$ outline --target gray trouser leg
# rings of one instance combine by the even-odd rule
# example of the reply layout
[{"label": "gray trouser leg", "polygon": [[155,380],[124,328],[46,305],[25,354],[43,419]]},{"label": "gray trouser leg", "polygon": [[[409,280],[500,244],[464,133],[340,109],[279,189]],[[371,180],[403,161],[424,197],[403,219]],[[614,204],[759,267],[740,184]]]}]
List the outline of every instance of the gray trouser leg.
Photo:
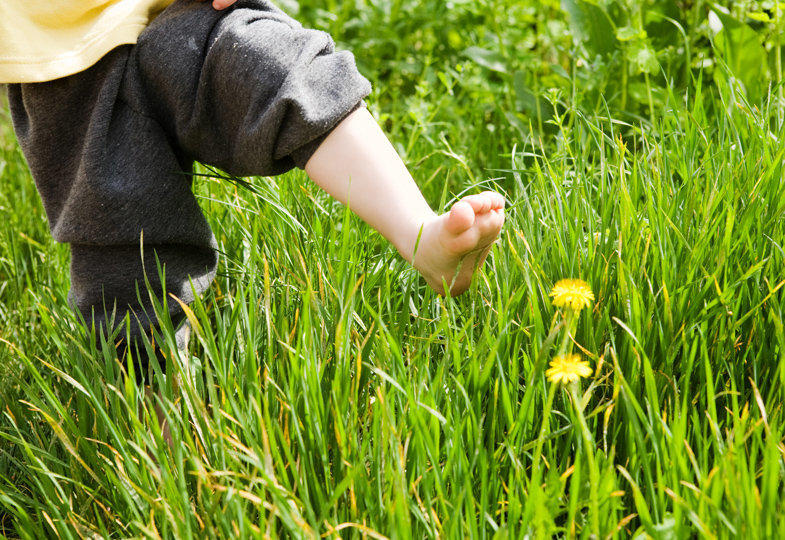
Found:
[{"label": "gray trouser leg", "polygon": [[[17,136],[27,159],[48,216],[54,239],[71,245],[71,289],[68,298],[87,320],[108,333],[112,322],[117,323],[130,311],[131,335],[135,336],[156,325],[145,283],[145,272],[153,291],[162,291],[156,260],[165,267],[166,289],[188,303],[194,298],[188,277],[195,283],[197,293],[203,291],[213,278],[216,266],[213,235],[191,192],[191,178],[181,172],[191,168],[191,161],[182,154],[153,119],[139,114],[118,97],[132,46],[124,46],[111,52],[88,71],[52,82],[9,86],[9,98]],[[179,317],[179,306],[169,299],[171,316]]]}]

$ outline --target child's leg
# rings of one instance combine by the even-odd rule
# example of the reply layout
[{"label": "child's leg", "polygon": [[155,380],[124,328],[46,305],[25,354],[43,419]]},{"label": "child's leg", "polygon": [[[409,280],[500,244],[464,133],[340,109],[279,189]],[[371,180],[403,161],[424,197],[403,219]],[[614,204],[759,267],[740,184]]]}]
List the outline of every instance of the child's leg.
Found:
[{"label": "child's leg", "polygon": [[[239,175],[275,174],[299,164],[316,182],[344,203],[349,199],[352,210],[394,243],[406,260],[411,260],[419,228],[424,225],[421,243],[412,260],[431,286],[442,293],[442,279],[452,284],[452,295],[467,289],[472,273],[499,232],[503,219],[503,200],[498,194],[484,194],[466,198],[450,214],[437,218],[427,205],[402,162],[371,116],[358,104],[370,91],[370,84],[357,72],[351,53],[335,51],[329,36],[321,32],[305,29],[267,1],[242,1],[222,14],[208,11],[188,3],[174,4],[140,39],[136,54],[148,94],[159,98],[152,104],[157,116],[190,155]],[[211,40],[207,48],[201,49],[205,35]],[[168,60],[177,53],[177,63]],[[199,88],[193,94],[187,88]]]},{"label": "child's leg", "polygon": [[[88,70],[50,82],[10,85],[8,96],[16,133],[41,196],[54,240],[71,245],[71,287],[69,301],[91,325],[108,333],[130,313],[130,338],[139,347],[138,337],[157,325],[150,296],[145,289],[145,278],[160,298],[162,287],[156,263],[165,266],[167,290],[186,302],[193,301],[192,283],[198,294],[208,287],[213,277],[217,261],[214,238],[191,191],[191,178],[181,172],[191,167],[159,124],[124,99],[126,74],[133,47],[123,46],[113,50]],[[167,299],[171,316],[175,322],[183,316],[175,301]],[[137,357],[137,373],[146,369],[147,359],[145,353]],[[122,353],[127,343],[123,340],[118,351]],[[139,241],[144,236],[143,256]]]},{"label": "child's leg", "polygon": [[447,283],[452,295],[460,294],[469,287],[474,270],[482,263],[504,222],[504,198],[496,192],[488,192],[466,197],[454,205],[449,213],[438,217],[429,207],[402,161],[375,121],[365,108],[354,112],[340,123],[317,149],[305,166],[306,173],[323,189],[342,202],[394,244],[403,257],[417,268],[436,291],[444,293],[443,281]]},{"label": "child's leg", "polygon": [[[9,96],[19,139],[40,190],[55,240],[71,244],[71,301],[89,322],[108,328],[105,310],[117,309],[118,319],[130,312],[133,332],[140,334],[155,324],[144,287],[145,270],[155,293],[163,288],[157,279],[156,258],[166,267],[166,288],[186,302],[207,288],[216,269],[215,241],[190,190],[192,180],[182,173],[195,160],[215,165],[235,175],[269,175],[307,164],[310,175],[339,199],[349,202],[359,215],[389,238],[410,261],[418,229],[424,224],[422,239],[413,263],[437,290],[443,278],[450,282],[461,258],[468,254],[452,291],[458,293],[468,285],[471,271],[501,227],[501,200],[495,195],[477,195],[457,204],[447,216],[435,217],[379,128],[361,108],[371,86],[356,69],[351,53],[336,51],[326,33],[305,29],[266,0],[242,0],[226,11],[218,12],[208,5],[185,0],[174,3],[147,28],[136,45],[117,48],[89,70],[61,80],[30,85],[11,85]],[[182,316],[177,304],[168,299],[172,317]],[[140,256],[140,237],[144,238],[144,262]]]}]

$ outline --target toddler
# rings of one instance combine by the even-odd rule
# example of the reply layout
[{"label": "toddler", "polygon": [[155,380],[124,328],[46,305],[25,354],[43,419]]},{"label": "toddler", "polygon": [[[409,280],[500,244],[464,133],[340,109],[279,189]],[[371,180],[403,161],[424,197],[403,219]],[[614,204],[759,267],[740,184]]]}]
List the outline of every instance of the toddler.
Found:
[{"label": "toddler", "polygon": [[[468,289],[475,269],[483,262],[504,221],[504,199],[493,191],[465,197],[443,215],[436,215],[423,198],[406,167],[363,104],[371,85],[356,69],[352,53],[336,51],[328,34],[305,28],[266,0],[215,0],[212,5],[190,0],[0,0],[0,83],[6,83],[14,127],[45,207],[54,240],[71,245],[71,304],[95,327],[109,332],[112,323],[130,313],[132,341],[156,324],[145,294],[137,295],[137,284],[144,288],[144,268],[155,292],[163,289],[156,271],[156,257],[165,268],[166,288],[186,303],[194,299],[189,278],[199,294],[209,286],[216,269],[215,239],[191,192],[189,171],[196,160],[240,176],[276,175],[300,166],[313,181],[387,238],[438,293],[445,282],[454,296]],[[177,303],[169,302],[173,318],[183,318]]]}]

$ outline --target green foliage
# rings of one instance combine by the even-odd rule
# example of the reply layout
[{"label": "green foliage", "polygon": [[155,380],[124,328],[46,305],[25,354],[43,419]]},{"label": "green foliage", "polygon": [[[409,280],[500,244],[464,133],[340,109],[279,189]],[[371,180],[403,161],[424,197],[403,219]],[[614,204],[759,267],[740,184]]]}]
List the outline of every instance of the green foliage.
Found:
[{"label": "green foliage", "polygon": [[[158,343],[169,357],[166,377],[157,374],[153,399],[126,377],[109,347],[97,349],[66,305],[68,251],[52,242],[35,189],[5,118],[0,125],[0,531],[10,537],[211,537],[314,536],[469,537],[578,536],[678,538],[697,536],[779,537],[783,530],[783,409],[785,398],[785,250],[784,126],[780,60],[781,6],[772,2],[582,1],[290,0],[281,4],[309,25],[325,29],[354,54],[375,88],[367,103],[389,133],[434,207],[446,208],[461,193],[494,187],[508,196],[508,220],[499,244],[468,294],[455,300],[436,297],[386,242],[309,183],[302,172],[252,180],[253,191],[218,178],[201,180],[196,190],[224,253],[215,287],[190,307],[194,333],[187,355],[177,359],[171,322],[164,317]],[[574,397],[548,384],[543,373],[562,331],[547,292],[563,276],[590,282],[597,300],[576,325],[574,347],[596,370]],[[164,409],[172,432],[172,448],[161,437],[153,403]]]}]

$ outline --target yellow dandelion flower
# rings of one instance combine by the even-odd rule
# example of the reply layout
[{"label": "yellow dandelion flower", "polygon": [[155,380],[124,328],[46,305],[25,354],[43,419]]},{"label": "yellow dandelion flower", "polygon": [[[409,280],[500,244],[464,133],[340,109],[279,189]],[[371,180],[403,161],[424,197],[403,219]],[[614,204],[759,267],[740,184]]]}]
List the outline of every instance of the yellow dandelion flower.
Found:
[{"label": "yellow dandelion flower", "polygon": [[585,281],[577,279],[562,279],[556,283],[551,291],[550,296],[553,297],[553,304],[558,307],[567,307],[575,311],[579,311],[585,307],[589,307],[595,298],[590,286]]},{"label": "yellow dandelion flower", "polygon": [[582,361],[580,354],[557,355],[550,363],[551,368],[546,371],[546,376],[549,381],[553,383],[565,383],[578,381],[582,377],[588,377],[593,373],[587,361]]}]

